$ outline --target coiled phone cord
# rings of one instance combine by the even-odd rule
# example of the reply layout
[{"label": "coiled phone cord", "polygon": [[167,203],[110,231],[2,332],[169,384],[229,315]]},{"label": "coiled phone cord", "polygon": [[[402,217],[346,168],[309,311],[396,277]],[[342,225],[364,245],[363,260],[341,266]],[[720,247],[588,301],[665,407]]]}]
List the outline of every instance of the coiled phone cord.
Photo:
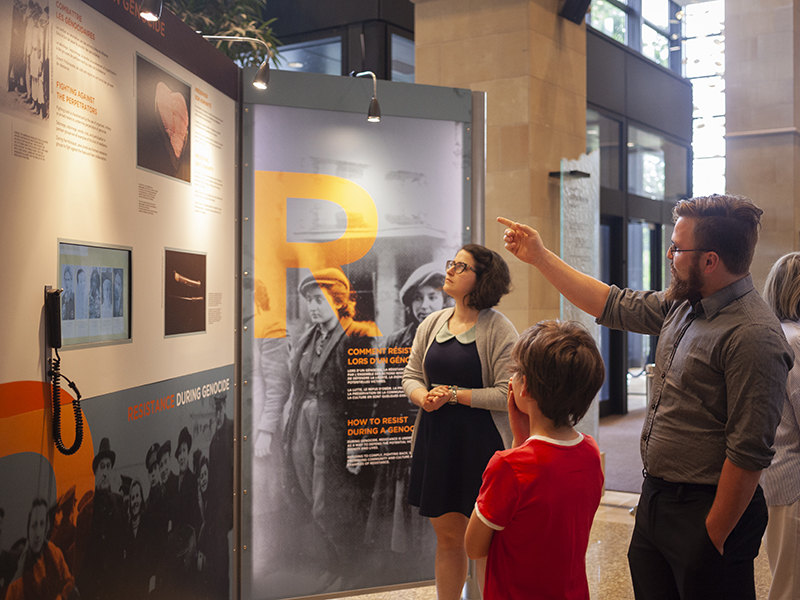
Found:
[{"label": "coiled phone cord", "polygon": [[[71,455],[77,452],[81,445],[83,440],[83,422],[80,404],[81,395],[76,385],[68,378],[60,373],[60,357],[58,353],[58,349],[54,348],[56,358],[51,361],[52,390],[53,408],[52,424],[53,430],[53,437],[56,448],[64,455]],[[62,377],[67,381],[70,388],[75,392],[76,396],[72,403],[75,419],[75,439],[71,447],[67,448],[62,441],[61,432],[61,427],[60,380]]]}]

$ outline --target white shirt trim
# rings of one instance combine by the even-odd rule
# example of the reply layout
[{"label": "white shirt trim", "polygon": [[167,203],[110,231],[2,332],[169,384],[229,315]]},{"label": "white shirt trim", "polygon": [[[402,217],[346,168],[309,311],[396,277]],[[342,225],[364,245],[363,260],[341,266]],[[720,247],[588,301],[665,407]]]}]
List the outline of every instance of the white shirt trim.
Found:
[{"label": "white shirt trim", "polygon": [[475,513],[484,524],[490,528],[496,531],[500,531],[504,530],[504,527],[499,526],[495,524],[490,521],[484,516],[482,514],[479,509],[477,502],[476,501],[475,508]]},{"label": "white shirt trim", "polygon": [[578,445],[585,439],[583,434],[577,431],[578,436],[572,440],[558,440],[554,439],[544,436],[540,435],[536,435],[530,436],[526,442],[532,440],[538,440],[547,442],[556,445],[568,447]]}]

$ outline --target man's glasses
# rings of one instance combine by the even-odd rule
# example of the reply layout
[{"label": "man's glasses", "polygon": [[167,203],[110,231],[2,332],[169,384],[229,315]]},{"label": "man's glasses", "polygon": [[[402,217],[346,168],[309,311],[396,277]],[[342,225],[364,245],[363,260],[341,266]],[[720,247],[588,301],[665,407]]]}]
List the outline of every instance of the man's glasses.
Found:
[{"label": "man's glasses", "polygon": [[457,262],[453,260],[448,260],[446,263],[446,270],[448,271],[452,268],[456,274],[460,274],[468,269],[476,273],[477,273],[477,270],[463,262]]},{"label": "man's glasses", "polygon": [[676,247],[673,242],[668,248],[668,252],[674,255],[679,253],[686,252],[709,252],[712,250],[700,249],[683,249]]}]

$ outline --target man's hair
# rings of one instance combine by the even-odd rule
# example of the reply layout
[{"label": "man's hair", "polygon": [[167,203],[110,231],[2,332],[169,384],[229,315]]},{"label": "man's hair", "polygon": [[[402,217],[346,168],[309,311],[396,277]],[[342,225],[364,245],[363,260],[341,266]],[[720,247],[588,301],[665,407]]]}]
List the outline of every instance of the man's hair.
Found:
[{"label": "man's hair", "polygon": [[524,376],[528,393],[537,403],[543,415],[552,421],[556,427],[575,426],[586,413],[603,382],[605,373],[603,361],[594,340],[587,330],[579,323],[552,320],[540,322],[524,331],[512,349],[515,375]]},{"label": "man's hair", "polygon": [[470,254],[475,262],[476,278],[475,288],[467,295],[465,300],[467,305],[478,310],[494,307],[499,303],[500,299],[510,291],[511,285],[510,273],[507,263],[498,253],[483,246],[475,244],[467,244],[461,248]]},{"label": "man's hair", "polygon": [[48,504],[45,499],[40,497],[41,498],[35,498],[33,501],[27,517],[27,525],[26,534],[30,528],[32,514],[35,508],[39,506],[43,506],[46,510],[46,526],[49,530],[49,517]]},{"label": "man's hair", "polygon": [[783,256],[774,263],[767,277],[764,290],[764,299],[779,319],[783,321],[787,320],[796,321],[800,318],[800,252],[793,252]]},{"label": "man's hair", "polygon": [[680,200],[673,210],[673,220],[680,218],[689,218],[695,220],[694,237],[694,248],[716,252],[725,266],[731,274],[738,275],[746,274],[750,268],[758,238],[762,210],[754,205],[750,199],[741,196],[713,194],[709,196]]}]

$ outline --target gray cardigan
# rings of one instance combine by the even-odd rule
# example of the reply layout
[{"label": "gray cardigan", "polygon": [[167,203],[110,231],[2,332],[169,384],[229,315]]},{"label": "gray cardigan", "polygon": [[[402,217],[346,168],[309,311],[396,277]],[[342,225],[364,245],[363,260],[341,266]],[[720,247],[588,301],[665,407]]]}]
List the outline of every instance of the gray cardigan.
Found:
[{"label": "gray cardigan", "polygon": [[[518,333],[511,322],[502,314],[492,309],[485,309],[480,312],[476,327],[476,345],[481,363],[482,379],[485,387],[472,390],[472,408],[490,410],[496,427],[503,440],[505,448],[511,448],[512,436],[507,411],[507,397],[509,373],[511,362],[511,350],[518,337]],[[430,382],[423,366],[426,353],[440,328],[453,314],[455,308],[448,308],[429,315],[419,326],[412,347],[408,362],[405,368],[402,382],[405,393],[410,398],[412,392],[421,387],[429,390]],[[416,435],[422,409],[420,408],[416,418],[412,440],[412,451],[416,440]]]}]

